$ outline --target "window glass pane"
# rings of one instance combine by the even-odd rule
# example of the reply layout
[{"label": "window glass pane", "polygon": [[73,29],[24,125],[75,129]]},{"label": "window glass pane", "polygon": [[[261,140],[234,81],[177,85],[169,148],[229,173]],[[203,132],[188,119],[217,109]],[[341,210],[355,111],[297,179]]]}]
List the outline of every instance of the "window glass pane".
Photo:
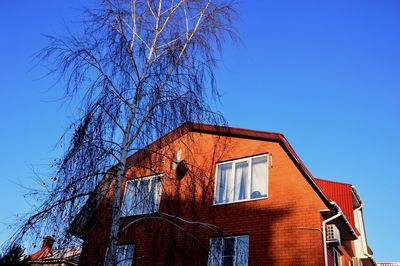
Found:
[{"label": "window glass pane", "polygon": [[248,184],[248,162],[246,161],[244,162],[236,163],[235,172],[235,183],[234,196],[234,200],[242,200],[248,198],[248,188],[247,190]]},{"label": "window glass pane", "polygon": [[117,257],[117,265],[120,266],[131,266],[132,264],[134,252],[134,247],[136,247],[132,244],[130,245],[119,245],[118,244],[116,253]]},{"label": "window glass pane", "polygon": [[211,266],[219,266],[222,256],[222,245],[223,239],[221,238],[213,238],[211,239],[210,240],[210,249],[208,259],[208,265]]},{"label": "window glass pane", "polygon": [[253,159],[252,160],[252,175],[251,194],[251,198],[253,199],[267,196],[267,158],[268,157],[265,156]]},{"label": "window glass pane", "polygon": [[239,266],[247,266],[248,264],[249,244],[249,237],[247,236],[240,236],[236,238],[236,253],[235,251],[236,265]]},{"label": "window glass pane", "polygon": [[222,255],[225,256],[231,256],[235,254],[235,238],[231,237],[233,238],[225,238],[224,241],[223,251]]},{"label": "window glass pane", "polygon": [[146,213],[150,213],[154,212],[153,208],[154,202],[154,192],[155,194],[154,188],[151,187],[151,179],[146,179],[142,181],[141,180],[140,190],[142,194],[143,199],[143,208],[140,214]]},{"label": "window glass pane", "polygon": [[234,266],[234,257],[223,257],[222,262],[222,266]]},{"label": "window glass pane", "polygon": [[146,207],[146,195],[148,194],[148,190],[149,180],[142,180],[140,181],[136,181],[135,192],[133,204],[133,208],[132,215],[145,213]]},{"label": "window glass pane", "polygon": [[333,249],[334,265],[335,266],[341,266],[341,256],[339,252],[334,248]]},{"label": "window glass pane", "polygon": [[[232,165],[230,162],[229,164],[225,164],[219,165],[217,171],[218,171],[217,176],[217,184],[216,199],[216,203],[219,203],[228,202],[231,194],[233,195],[232,192],[233,183],[231,179]],[[227,191],[232,190],[229,192]]]},{"label": "window glass pane", "polygon": [[133,203],[134,187],[134,183],[132,182],[127,182],[126,185],[125,189],[125,193],[124,200],[122,206],[122,215],[124,215],[125,216],[130,214],[133,208]]},{"label": "window glass pane", "polygon": [[216,183],[215,198],[215,203],[227,203],[245,200],[255,199],[267,197],[268,182],[267,178],[268,171],[267,156],[257,156],[256,158],[252,158],[236,160],[228,163],[219,164],[217,167]]},{"label": "window glass pane", "polygon": [[124,197],[122,204],[122,216],[137,215],[155,212],[159,210],[159,205],[161,197],[162,186],[163,176],[155,176],[157,177],[146,178],[131,180],[126,183],[126,189]]},{"label": "window glass pane", "polygon": [[152,190],[151,205],[151,212],[154,212],[159,210],[159,206],[161,197],[162,187],[163,176],[158,176],[155,178],[153,178],[151,192]]},{"label": "window glass pane", "polygon": [[249,240],[248,236],[236,236],[238,237],[215,238],[210,239],[210,249],[208,261],[208,266],[219,266],[223,265],[230,266],[247,266],[248,264],[249,244]]}]

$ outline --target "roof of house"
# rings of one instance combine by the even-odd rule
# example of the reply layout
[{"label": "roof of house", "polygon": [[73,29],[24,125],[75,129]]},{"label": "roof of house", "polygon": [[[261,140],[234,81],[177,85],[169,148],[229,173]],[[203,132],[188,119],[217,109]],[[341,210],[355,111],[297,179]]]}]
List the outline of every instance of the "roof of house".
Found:
[{"label": "roof of house", "polygon": [[79,248],[73,247],[68,247],[60,249],[53,249],[54,240],[51,236],[46,236],[43,241],[42,248],[30,256],[30,261],[41,262],[41,261],[54,262],[68,262],[67,264],[73,265],[77,265],[77,260],[76,258],[80,255],[81,251]]},{"label": "roof of house", "polygon": [[243,138],[277,142],[281,144],[284,150],[288,153],[290,157],[302,173],[309,177],[307,180],[312,186],[326,204],[328,206],[332,205],[315,182],[311,173],[304,164],[286,139],[283,134],[279,133],[231,127],[190,122],[187,122],[178,127],[152,143],[142,150],[130,156],[127,160],[127,166],[128,168],[143,159],[149,152],[158,150],[189,132],[194,132],[210,134],[222,136]]},{"label": "roof of house", "polygon": [[53,250],[52,247],[55,240],[50,236],[46,236],[45,238],[44,236],[43,243],[41,249],[36,252],[29,257],[33,260],[37,260],[45,258],[51,255]]},{"label": "roof of house", "polygon": [[[187,122],[153,142],[146,147],[127,158],[127,169],[139,162],[150,153],[158,150],[186,134],[189,132],[194,132],[210,134],[222,136],[270,141],[279,143],[287,153],[299,170],[306,177],[305,178],[329,209],[332,205],[329,195],[325,195],[325,193],[317,183],[317,182],[311,173],[304,164],[286,139],[283,134],[279,133],[230,127],[199,123]],[[74,228],[74,223],[70,227],[70,232],[78,236],[82,236],[80,230],[83,227]],[[354,230],[354,217],[353,219],[353,223],[348,224],[346,220],[347,226],[351,234],[355,239],[357,237]],[[93,205],[91,201],[96,200],[96,196],[91,198],[86,205]],[[86,212],[78,214],[78,218],[82,215],[88,215]]]},{"label": "roof of house", "polygon": [[355,232],[360,235],[355,225],[354,215],[353,192],[353,185],[349,184],[338,182],[316,178],[314,180],[324,193],[329,200],[333,201],[338,204],[348,221],[351,225]]}]

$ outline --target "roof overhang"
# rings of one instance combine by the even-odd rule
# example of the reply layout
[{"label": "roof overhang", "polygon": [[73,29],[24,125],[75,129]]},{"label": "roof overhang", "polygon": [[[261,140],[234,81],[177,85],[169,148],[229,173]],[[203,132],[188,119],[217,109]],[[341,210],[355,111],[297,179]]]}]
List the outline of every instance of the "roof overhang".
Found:
[{"label": "roof overhang", "polygon": [[343,213],[340,208],[335,202],[331,202],[332,208],[333,209],[321,210],[322,215],[325,220],[332,217],[337,214],[341,212],[341,215],[335,219],[331,221],[331,223],[336,225],[340,231],[341,233],[341,239],[344,240],[356,240],[358,237],[356,232],[349,222],[346,217]]},{"label": "roof overhang", "polygon": [[363,205],[361,204],[363,203],[361,198],[358,193],[354,185],[351,186],[352,191],[353,201],[353,205],[357,208]]}]

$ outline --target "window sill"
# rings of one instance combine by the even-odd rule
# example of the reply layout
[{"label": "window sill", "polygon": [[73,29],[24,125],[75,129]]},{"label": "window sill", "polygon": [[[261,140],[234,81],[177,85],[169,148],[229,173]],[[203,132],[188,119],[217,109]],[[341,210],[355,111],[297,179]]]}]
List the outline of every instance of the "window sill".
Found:
[{"label": "window sill", "polygon": [[139,214],[126,215],[122,216],[121,214],[120,218],[122,219],[123,218],[128,218],[139,217],[148,216],[159,212],[160,211],[156,211],[152,212]]},{"label": "window sill", "polygon": [[268,196],[264,196],[266,197],[262,197],[253,199],[247,199],[234,201],[230,202],[216,203],[214,202],[212,206],[215,206],[226,205],[240,203],[255,201],[268,199]]}]

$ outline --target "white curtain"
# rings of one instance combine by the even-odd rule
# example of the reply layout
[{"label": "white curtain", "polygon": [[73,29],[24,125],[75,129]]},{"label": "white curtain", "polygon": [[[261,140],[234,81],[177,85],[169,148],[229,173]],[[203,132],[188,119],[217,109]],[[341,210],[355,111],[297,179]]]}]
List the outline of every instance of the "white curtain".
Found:
[{"label": "white curtain", "polygon": [[267,197],[267,158],[268,157],[264,156],[258,158],[252,159],[252,172],[251,193],[251,198]]},{"label": "white curtain", "polygon": [[231,179],[232,168],[232,164],[230,162],[229,164],[225,164],[221,165],[218,166],[217,187],[217,192],[216,203],[222,203],[230,201],[233,199],[233,183]]},{"label": "white curtain", "polygon": [[236,164],[235,175],[235,181],[234,196],[234,200],[242,200],[248,198],[248,191],[247,187],[248,181],[248,163],[246,160],[245,162],[241,162]]},{"label": "white curtain", "polygon": [[159,206],[161,197],[163,177],[162,175],[149,178],[131,180],[126,183],[125,193],[122,205],[122,215],[125,216],[137,215],[155,212],[159,210]]},{"label": "white curtain", "polygon": [[152,189],[153,193],[152,198],[152,203],[151,208],[152,206],[152,212],[158,211],[159,209],[159,208],[161,197],[162,188],[163,176],[157,176],[157,177],[152,179]]}]

